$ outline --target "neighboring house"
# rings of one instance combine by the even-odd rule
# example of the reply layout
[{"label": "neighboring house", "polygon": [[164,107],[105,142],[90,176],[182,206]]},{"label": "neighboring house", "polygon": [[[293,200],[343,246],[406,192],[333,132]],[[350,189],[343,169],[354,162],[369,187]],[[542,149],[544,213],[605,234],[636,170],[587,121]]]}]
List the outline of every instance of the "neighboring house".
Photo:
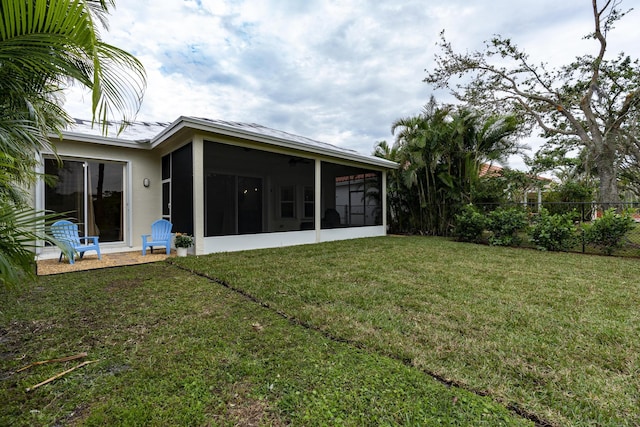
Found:
[{"label": "neighboring house", "polygon": [[121,134],[117,135],[117,123],[110,123],[108,137],[101,136],[98,124],[92,129],[90,121],[76,120],[77,124],[63,134],[63,140],[52,137],[58,156],[65,162],[61,166],[51,153],[42,153],[42,172],[59,177],[54,188],[40,183],[33,194],[36,208],[69,213],[80,225],[81,235],[98,235],[105,251],[124,251],[141,248],[141,235],[149,232],[151,222],[163,217],[174,223],[173,231],[191,234],[196,238],[193,252],[197,254],[313,243],[386,234],[386,173],[398,165],[393,162],[258,125],[181,116],[174,123],[134,122]]},{"label": "neighboring house", "polygon": [[[542,206],[542,194],[550,189],[551,184],[554,183],[552,179],[539,175],[534,177],[533,181],[536,181],[536,184],[526,188],[520,188],[513,192],[510,192],[509,195],[513,202],[522,203],[531,207],[535,207],[539,211]],[[502,176],[503,172],[503,168],[492,164],[484,163],[480,165],[479,176],[498,177]]]}]

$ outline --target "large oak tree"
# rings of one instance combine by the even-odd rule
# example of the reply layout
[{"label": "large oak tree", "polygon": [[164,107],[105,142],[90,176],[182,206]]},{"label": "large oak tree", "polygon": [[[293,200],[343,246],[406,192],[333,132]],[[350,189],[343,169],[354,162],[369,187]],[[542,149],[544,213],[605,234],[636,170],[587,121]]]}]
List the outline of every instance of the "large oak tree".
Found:
[{"label": "large oak tree", "polygon": [[607,36],[615,24],[628,12],[620,9],[622,0],[591,0],[594,30],[588,37],[595,41],[594,54],[577,57],[572,63],[550,70],[546,64],[537,65],[510,39],[497,36],[487,43],[485,50],[466,53],[457,53],[442,33],[440,46],[443,52],[436,56],[436,66],[424,80],[438,88],[448,88],[461,101],[480,109],[520,114],[529,124],[529,130],[539,129],[552,143],[576,146],[587,153],[583,159],[592,163],[599,179],[599,201],[604,204],[620,202],[618,185],[621,171],[634,167],[640,158],[640,144],[638,136],[640,117],[640,63],[622,53],[612,58],[607,57]]}]

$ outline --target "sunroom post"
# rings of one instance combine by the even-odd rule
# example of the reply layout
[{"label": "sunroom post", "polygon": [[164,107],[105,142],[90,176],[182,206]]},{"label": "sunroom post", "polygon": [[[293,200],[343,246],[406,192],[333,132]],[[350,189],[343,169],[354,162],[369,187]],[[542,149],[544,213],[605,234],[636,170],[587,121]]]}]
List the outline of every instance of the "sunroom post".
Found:
[{"label": "sunroom post", "polygon": [[382,197],[381,201],[382,205],[382,223],[385,234],[387,233],[387,172],[382,170],[382,180],[381,187]]},{"label": "sunroom post", "polygon": [[316,237],[315,239],[316,243],[321,241],[321,218],[322,214],[321,209],[321,192],[322,170],[321,165],[322,163],[320,159],[315,159],[315,170],[314,211],[314,226]]},{"label": "sunroom post", "polygon": [[193,180],[193,233],[195,241],[195,245],[194,250],[196,255],[201,255],[205,253],[204,238],[204,184],[204,144],[203,137],[199,135],[195,135],[192,142]]}]

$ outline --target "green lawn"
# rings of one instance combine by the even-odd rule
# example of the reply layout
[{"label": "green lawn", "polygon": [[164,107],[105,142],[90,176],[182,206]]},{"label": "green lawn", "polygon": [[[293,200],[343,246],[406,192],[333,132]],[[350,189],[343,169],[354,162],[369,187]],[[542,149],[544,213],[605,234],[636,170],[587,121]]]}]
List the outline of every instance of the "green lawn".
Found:
[{"label": "green lawn", "polygon": [[[526,425],[532,423],[516,413],[556,425],[640,425],[640,260],[481,246],[423,237],[384,237],[287,248],[174,259],[174,264],[162,263],[44,277],[35,286],[3,294],[0,309],[0,425],[259,425]],[[70,355],[87,351],[87,359],[37,366],[16,374],[17,369],[34,361]],[[30,393],[25,389],[84,360],[98,360]]]}]

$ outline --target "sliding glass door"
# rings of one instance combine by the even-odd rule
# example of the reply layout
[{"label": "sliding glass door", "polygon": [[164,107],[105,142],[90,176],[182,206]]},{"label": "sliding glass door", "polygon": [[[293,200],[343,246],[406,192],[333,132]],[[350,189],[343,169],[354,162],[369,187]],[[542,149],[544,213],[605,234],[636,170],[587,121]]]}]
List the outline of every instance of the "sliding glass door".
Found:
[{"label": "sliding glass door", "polygon": [[219,174],[212,173],[208,175],[205,184],[206,203],[205,236],[216,236],[242,234],[254,234],[263,232],[263,185],[262,178]]},{"label": "sliding glass door", "polygon": [[124,232],[123,228],[124,208],[123,210],[124,165],[119,163],[92,161],[77,161],[65,160],[61,166],[56,159],[45,159],[45,173],[57,177],[57,181],[53,187],[45,186],[45,209],[64,214],[78,224],[81,235],[99,236],[101,242],[123,241]]}]

